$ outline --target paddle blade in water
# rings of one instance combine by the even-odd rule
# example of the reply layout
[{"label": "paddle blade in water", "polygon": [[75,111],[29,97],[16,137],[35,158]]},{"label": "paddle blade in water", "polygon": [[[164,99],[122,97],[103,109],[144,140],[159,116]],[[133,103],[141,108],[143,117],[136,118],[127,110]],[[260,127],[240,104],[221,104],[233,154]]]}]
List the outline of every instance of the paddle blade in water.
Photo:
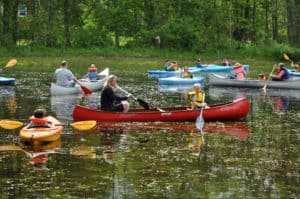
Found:
[{"label": "paddle blade in water", "polygon": [[196,121],[196,125],[197,129],[199,129],[202,133],[202,131],[204,124],[204,119],[201,113],[197,118]]},{"label": "paddle blade in water", "polygon": [[95,127],[97,122],[95,120],[91,120],[89,121],[83,121],[71,123],[70,125],[74,128],[81,131],[85,131],[90,130]]},{"label": "paddle blade in water", "polygon": [[285,60],[290,60],[287,54],[285,53],[283,53],[283,56]]},{"label": "paddle blade in water", "polygon": [[6,65],[5,67],[11,67],[15,65],[16,63],[17,65],[17,60],[15,59],[11,59]]},{"label": "paddle blade in water", "polygon": [[22,122],[9,120],[1,120],[0,123],[0,127],[2,127],[2,128],[10,130],[18,128],[22,126],[23,124]]}]

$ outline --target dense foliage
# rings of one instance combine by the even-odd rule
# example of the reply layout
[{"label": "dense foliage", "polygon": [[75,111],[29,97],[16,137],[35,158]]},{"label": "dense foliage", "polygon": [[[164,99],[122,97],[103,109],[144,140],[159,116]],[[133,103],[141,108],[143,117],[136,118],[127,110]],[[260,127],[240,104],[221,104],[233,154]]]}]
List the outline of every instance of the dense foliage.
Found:
[{"label": "dense foliage", "polygon": [[[212,0],[208,1],[200,0],[174,0],[168,1],[146,0],[50,0],[0,0],[0,5],[2,9],[0,26],[2,34],[1,41],[1,46],[5,48],[17,45],[23,45],[62,48],[99,48],[111,46],[140,47],[156,47],[172,49],[188,49],[198,53],[223,49],[242,49],[251,46],[275,46],[279,44],[283,46],[287,44],[296,47],[300,47],[300,11],[300,2],[296,0]],[[24,15],[19,15],[22,11],[27,13]]]}]

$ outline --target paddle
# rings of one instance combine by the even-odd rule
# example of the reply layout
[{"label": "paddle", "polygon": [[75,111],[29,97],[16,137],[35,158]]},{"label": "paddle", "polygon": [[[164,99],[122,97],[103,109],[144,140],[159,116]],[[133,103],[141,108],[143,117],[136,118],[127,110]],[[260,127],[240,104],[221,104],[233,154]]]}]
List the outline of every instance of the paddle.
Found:
[{"label": "paddle", "polygon": [[[142,106],[143,106],[145,110],[149,110],[150,108],[148,103],[141,99],[137,98],[136,97],[132,95],[132,98],[136,101]],[[118,89],[128,95],[130,93],[126,91],[125,90],[118,86],[117,87]]]},{"label": "paddle", "polygon": [[284,59],[293,63],[293,59],[292,61],[286,53],[283,53],[283,55]]},{"label": "paddle", "polygon": [[[54,126],[66,126],[70,125],[71,126],[75,129],[82,131],[85,131],[90,130],[95,127],[95,126],[97,122],[94,120],[91,120],[87,121],[81,121],[68,124],[57,124]],[[0,120],[0,127],[10,130],[18,128],[24,125],[25,124],[19,121],[7,120]]]},{"label": "paddle", "polygon": [[0,70],[2,70],[6,68],[11,67],[17,64],[17,60],[16,59],[12,59],[10,60],[9,60],[7,64],[6,63],[5,67],[1,68]]},{"label": "paddle", "polygon": [[88,95],[92,94],[92,91],[85,86],[81,84],[79,80],[75,79],[74,79],[81,88],[84,93],[84,94]]},{"label": "paddle", "polygon": [[270,74],[269,75],[268,79],[265,84],[263,88],[261,88],[265,91],[263,92],[266,92],[267,85],[271,78],[271,76],[273,72],[276,67],[277,66],[274,66]]},{"label": "paddle", "polygon": [[202,135],[203,133],[204,120],[203,115],[204,104],[205,96],[205,92],[203,95],[203,98],[201,110],[199,115],[196,120],[196,125],[197,129],[199,129]]}]

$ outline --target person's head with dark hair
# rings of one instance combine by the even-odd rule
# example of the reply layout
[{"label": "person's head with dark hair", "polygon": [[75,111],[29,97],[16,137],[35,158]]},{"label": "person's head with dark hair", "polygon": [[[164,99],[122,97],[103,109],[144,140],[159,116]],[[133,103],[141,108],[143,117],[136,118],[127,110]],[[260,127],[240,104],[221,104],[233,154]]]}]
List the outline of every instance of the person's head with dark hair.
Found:
[{"label": "person's head with dark hair", "polygon": [[46,113],[46,110],[41,108],[34,110],[34,113],[33,114],[35,118],[41,118],[45,117]]}]

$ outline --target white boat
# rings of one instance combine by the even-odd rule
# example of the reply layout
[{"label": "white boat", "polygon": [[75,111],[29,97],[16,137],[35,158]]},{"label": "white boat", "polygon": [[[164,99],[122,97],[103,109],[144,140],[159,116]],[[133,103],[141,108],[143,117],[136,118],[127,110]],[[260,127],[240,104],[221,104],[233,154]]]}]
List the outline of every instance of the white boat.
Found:
[{"label": "white boat", "polygon": [[[100,79],[95,81],[91,81],[88,79],[83,79],[79,80],[81,84],[81,85],[86,87],[90,90],[92,91],[96,91],[100,89],[103,85],[107,79],[109,75],[109,68],[106,68],[101,72],[99,74]],[[51,95],[64,95],[79,94],[83,93],[82,89],[81,88],[77,83],[75,86],[76,87],[66,87],[60,86],[55,83],[51,83],[51,86],[50,91]]]}]

